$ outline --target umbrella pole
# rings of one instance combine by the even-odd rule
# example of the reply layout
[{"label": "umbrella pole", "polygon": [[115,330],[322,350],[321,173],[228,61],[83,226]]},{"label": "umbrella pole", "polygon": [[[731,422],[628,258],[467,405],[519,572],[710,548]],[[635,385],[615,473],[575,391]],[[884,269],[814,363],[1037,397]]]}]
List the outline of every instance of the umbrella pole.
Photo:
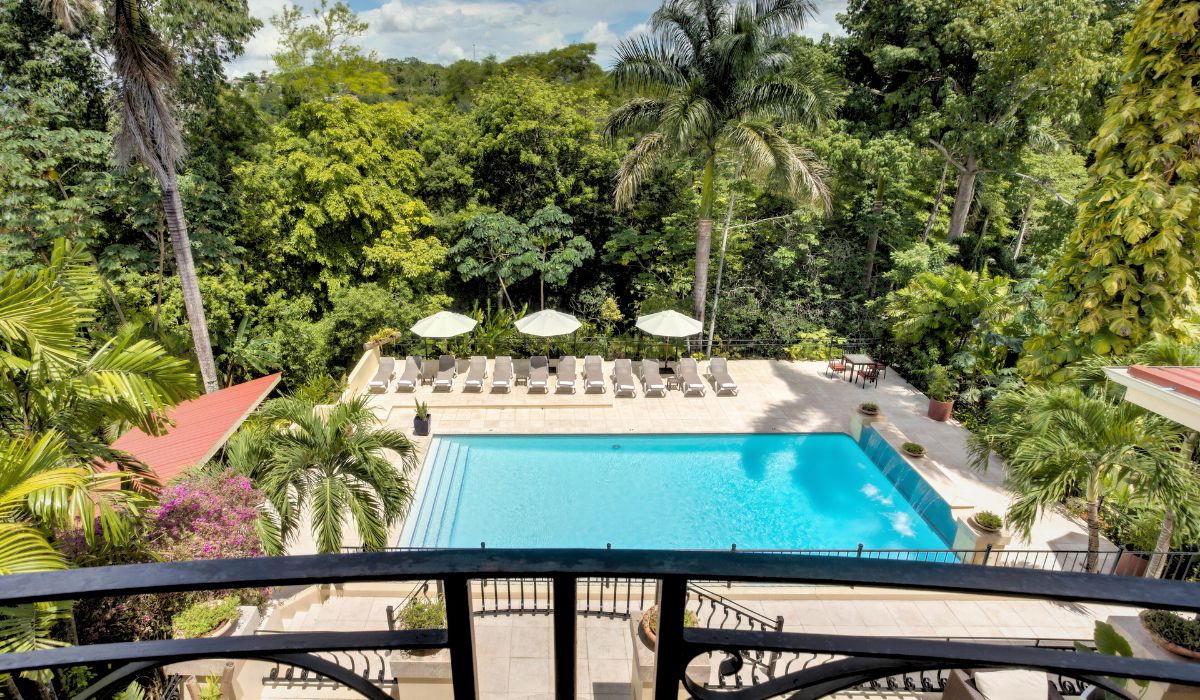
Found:
[{"label": "umbrella pole", "polygon": [[641,353],[641,348],[643,335],[639,334],[635,354],[640,357]]},{"label": "umbrella pole", "polygon": [[573,334],[573,355],[578,356],[578,331],[576,330]]}]

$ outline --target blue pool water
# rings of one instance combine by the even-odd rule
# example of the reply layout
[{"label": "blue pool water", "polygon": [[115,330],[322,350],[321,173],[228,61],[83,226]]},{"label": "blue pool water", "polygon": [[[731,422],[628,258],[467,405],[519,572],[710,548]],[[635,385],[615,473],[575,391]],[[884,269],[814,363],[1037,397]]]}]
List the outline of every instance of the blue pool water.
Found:
[{"label": "blue pool water", "polygon": [[845,434],[514,436],[443,436],[434,440],[417,486],[417,496],[401,537],[402,546],[455,547],[579,547],[688,549],[765,548],[906,548],[944,549],[954,534],[948,506],[874,430],[866,430],[860,444]]}]

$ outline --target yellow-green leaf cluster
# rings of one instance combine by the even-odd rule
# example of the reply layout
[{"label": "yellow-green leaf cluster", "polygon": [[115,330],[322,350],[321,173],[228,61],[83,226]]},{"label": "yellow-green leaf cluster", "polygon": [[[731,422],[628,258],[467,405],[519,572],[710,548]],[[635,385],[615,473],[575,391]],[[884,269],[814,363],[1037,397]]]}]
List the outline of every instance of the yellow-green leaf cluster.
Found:
[{"label": "yellow-green leaf cluster", "polygon": [[1076,225],[1062,256],[1049,273],[1051,326],[1048,334],[1028,341],[1021,367],[1031,376],[1054,377],[1063,367],[1088,355],[1124,354],[1156,334],[1184,338],[1197,311],[1196,273],[1200,255],[1200,90],[1200,1],[1148,0],[1138,10],[1125,44],[1122,85],[1107,107],[1106,116],[1092,145],[1095,154],[1088,185],[1081,195]]}]

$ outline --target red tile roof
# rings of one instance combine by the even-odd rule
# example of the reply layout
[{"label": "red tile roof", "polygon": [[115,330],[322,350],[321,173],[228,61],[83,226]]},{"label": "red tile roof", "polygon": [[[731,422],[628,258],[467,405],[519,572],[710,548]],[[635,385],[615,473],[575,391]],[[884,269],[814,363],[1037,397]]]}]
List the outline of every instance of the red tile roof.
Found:
[{"label": "red tile roof", "polygon": [[183,402],[168,412],[167,416],[173,424],[162,436],[151,436],[136,428],[129,430],[112,444],[112,448],[129,453],[152,469],[161,483],[165,483],[189,468],[202,464],[212,457],[277,384],[282,374],[275,373]]},{"label": "red tile roof", "polygon": [[1155,384],[1192,398],[1200,399],[1200,367],[1152,367],[1140,365],[1133,365],[1128,368],[1129,375]]}]

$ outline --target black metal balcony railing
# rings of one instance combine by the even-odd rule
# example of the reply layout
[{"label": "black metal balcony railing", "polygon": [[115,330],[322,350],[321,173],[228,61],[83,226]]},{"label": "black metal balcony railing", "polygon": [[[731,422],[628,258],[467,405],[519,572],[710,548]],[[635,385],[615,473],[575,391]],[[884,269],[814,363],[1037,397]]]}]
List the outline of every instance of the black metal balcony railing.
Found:
[{"label": "black metal balcony railing", "polygon": [[[1195,583],[965,565],[784,554],[747,555],[730,552],[548,550],[459,550],[371,553],[185,562],[93,568],[0,577],[0,606],[46,601],[168,592],[377,581],[439,581],[446,603],[446,629],[339,632],[300,632],[198,639],[108,643],[0,655],[0,673],[85,666],[108,672],[78,698],[103,697],[147,671],[175,662],[204,658],[255,659],[307,670],[334,680],[373,700],[390,697],[370,680],[317,654],[338,651],[448,648],[455,698],[477,697],[470,581],[481,578],[548,578],[552,582],[554,685],[557,698],[572,698],[575,691],[577,583],[582,578],[648,578],[657,580],[659,616],[655,672],[656,698],[674,697],[681,683],[697,698],[762,698],[785,694],[798,698],[816,698],[875,680],[941,669],[993,667],[1029,667],[1099,686],[1122,697],[1129,697],[1106,677],[1142,679],[1200,686],[1200,667],[1196,664],[967,641],[814,634],[755,629],[684,628],[689,581],[826,584],[1026,597],[1058,601],[1103,603],[1200,613],[1200,588]],[[748,652],[828,655],[832,660],[781,674],[750,687],[729,691],[709,689],[685,676],[690,660],[708,653],[727,654],[735,667]]]}]

